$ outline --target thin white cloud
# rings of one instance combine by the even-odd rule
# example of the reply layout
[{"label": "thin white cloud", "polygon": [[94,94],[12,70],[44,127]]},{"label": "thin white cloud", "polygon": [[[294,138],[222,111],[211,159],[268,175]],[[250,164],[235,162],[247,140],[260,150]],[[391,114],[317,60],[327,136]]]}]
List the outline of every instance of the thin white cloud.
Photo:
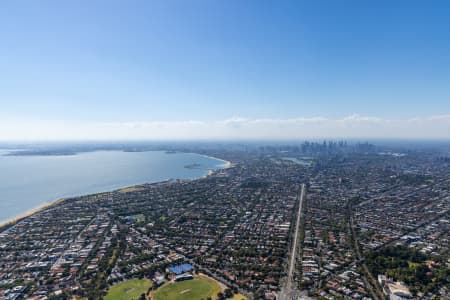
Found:
[{"label": "thin white cloud", "polygon": [[300,118],[276,119],[268,118],[256,119],[252,119],[240,117],[233,117],[231,118],[215,122],[217,126],[218,125],[224,125],[224,126],[236,129],[240,129],[244,127],[255,126],[272,126],[279,127],[294,126],[298,126],[310,123],[322,123],[327,121],[327,119],[322,117],[304,118]]},{"label": "thin white cloud", "polygon": [[336,120],[339,122],[348,123],[358,123],[365,122],[376,123],[380,123],[389,122],[389,120],[384,119],[376,117],[366,116],[362,116],[358,114],[353,114],[344,118]]},{"label": "thin white cloud", "polygon": [[328,120],[325,118],[321,117],[303,118],[299,117],[299,118],[279,119],[258,119],[250,120],[249,123],[261,124],[265,123],[272,124],[297,124],[316,123],[325,122]]},{"label": "thin white cloud", "polygon": [[430,121],[441,121],[450,122],[450,114],[446,114],[448,115],[438,115],[432,116],[425,120]]},{"label": "thin white cloud", "polygon": [[311,117],[283,118],[248,118],[236,116],[227,119],[210,121],[193,120],[181,121],[143,121],[121,122],[76,122],[54,121],[0,120],[0,140],[126,140],[153,139],[162,140],[185,139],[292,139],[315,138],[419,138],[450,139],[450,115],[439,115],[409,119],[389,119],[354,114],[341,118]]},{"label": "thin white cloud", "polygon": [[239,117],[233,117],[231,118],[215,122],[219,125],[223,125],[227,127],[234,128],[240,128],[241,126],[249,121],[248,119]]}]

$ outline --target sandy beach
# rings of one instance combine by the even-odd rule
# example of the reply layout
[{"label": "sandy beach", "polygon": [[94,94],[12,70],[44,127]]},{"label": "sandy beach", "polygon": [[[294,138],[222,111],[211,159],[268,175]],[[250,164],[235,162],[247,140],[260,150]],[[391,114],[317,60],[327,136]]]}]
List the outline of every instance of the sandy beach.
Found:
[{"label": "sandy beach", "polygon": [[45,203],[34,208],[24,213],[6,221],[0,222],[0,230],[5,226],[13,224],[18,222],[28,217],[48,208],[52,206],[60,203],[64,201],[66,198],[61,198],[56,200]]},{"label": "sandy beach", "polygon": [[[221,166],[226,169],[226,168],[230,168],[232,165],[233,164],[229,161],[224,160],[216,157],[210,156],[203,154],[198,154],[198,155],[208,158],[222,161],[224,163]],[[198,153],[193,153],[196,154]]]}]

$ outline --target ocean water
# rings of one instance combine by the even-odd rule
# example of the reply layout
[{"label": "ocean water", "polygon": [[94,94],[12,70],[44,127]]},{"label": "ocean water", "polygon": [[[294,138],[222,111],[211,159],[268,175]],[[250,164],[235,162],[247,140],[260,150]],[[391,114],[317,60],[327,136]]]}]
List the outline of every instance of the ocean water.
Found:
[{"label": "ocean water", "polygon": [[220,169],[226,161],[190,153],[167,153],[163,151],[134,152],[108,151],[85,152],[74,155],[62,156],[5,156],[6,150],[0,150],[0,222],[6,221],[39,206],[60,198],[109,191],[132,185],[157,182],[169,179],[194,179],[206,175],[210,169]]}]

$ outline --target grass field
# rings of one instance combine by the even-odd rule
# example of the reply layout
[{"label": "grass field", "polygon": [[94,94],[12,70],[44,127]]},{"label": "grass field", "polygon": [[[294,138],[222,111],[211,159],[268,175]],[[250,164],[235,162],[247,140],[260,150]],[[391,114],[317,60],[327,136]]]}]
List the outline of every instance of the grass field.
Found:
[{"label": "grass field", "polygon": [[205,276],[199,276],[191,280],[184,281],[173,283],[168,283],[159,288],[156,292],[154,299],[157,300],[196,300],[205,299],[210,296],[212,299],[216,299],[217,294],[222,290],[218,283],[211,279]]},{"label": "grass field", "polygon": [[141,294],[147,292],[148,288],[152,286],[152,282],[147,279],[134,279],[127,281],[111,286],[107,294],[104,299],[107,300],[127,300],[138,299]]}]

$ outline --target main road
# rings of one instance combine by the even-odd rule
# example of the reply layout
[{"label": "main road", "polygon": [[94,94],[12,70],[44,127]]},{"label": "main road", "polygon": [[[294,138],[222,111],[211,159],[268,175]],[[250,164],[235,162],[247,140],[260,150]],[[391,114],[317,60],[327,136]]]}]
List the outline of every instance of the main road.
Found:
[{"label": "main road", "polygon": [[285,285],[281,290],[279,296],[279,300],[290,300],[293,296],[298,294],[299,291],[295,290],[297,289],[292,290],[293,276],[294,270],[296,263],[297,254],[299,241],[298,242],[300,229],[301,220],[301,216],[303,201],[305,193],[305,184],[301,184],[301,188],[298,211],[296,220],[294,237],[291,251],[291,255],[289,261],[289,265],[287,277]]}]

